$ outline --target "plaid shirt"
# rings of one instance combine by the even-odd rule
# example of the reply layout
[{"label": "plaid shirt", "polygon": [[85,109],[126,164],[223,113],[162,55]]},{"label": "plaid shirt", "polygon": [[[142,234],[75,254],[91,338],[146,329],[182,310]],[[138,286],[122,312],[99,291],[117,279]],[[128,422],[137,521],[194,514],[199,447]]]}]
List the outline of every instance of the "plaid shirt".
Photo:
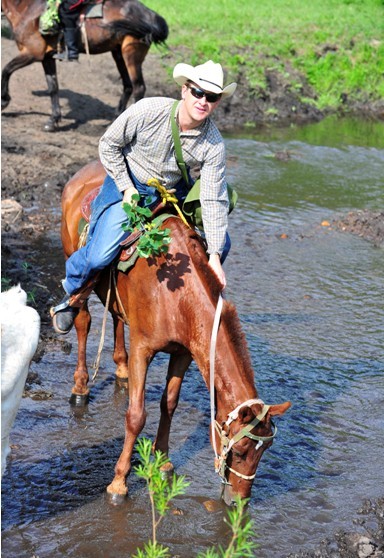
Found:
[{"label": "plaid shirt", "polygon": [[[181,172],[177,164],[173,142],[170,119],[170,114],[174,99],[157,97],[143,99],[132,105],[114,121],[102,137],[99,144],[99,153],[100,159],[107,172],[114,180],[119,190],[123,191],[134,186],[127,171],[127,164],[136,178],[145,185],[150,178],[156,178],[168,189],[172,188],[181,180]],[[180,137],[184,161],[189,168],[199,167],[201,174],[200,179],[202,215],[208,248],[208,253],[221,253],[224,248],[229,206],[225,176],[225,148],[223,140],[216,126],[208,117],[198,128],[180,133]]]}]

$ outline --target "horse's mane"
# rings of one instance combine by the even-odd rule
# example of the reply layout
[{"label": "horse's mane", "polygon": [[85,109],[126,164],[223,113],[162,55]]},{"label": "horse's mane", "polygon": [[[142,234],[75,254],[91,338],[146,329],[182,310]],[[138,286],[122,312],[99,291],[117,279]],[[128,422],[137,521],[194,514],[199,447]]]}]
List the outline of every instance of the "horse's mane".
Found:
[{"label": "horse's mane", "polygon": [[[205,247],[201,238],[195,231],[190,230],[185,233],[187,237],[186,242],[190,256],[193,260],[196,269],[211,296],[212,303],[216,306],[221,290],[221,285],[216,276],[207,263],[207,259],[205,255]],[[232,344],[235,350],[243,359],[244,373],[253,377],[253,371],[249,349],[246,339],[235,305],[231,302],[224,299],[221,320],[225,325]]]}]

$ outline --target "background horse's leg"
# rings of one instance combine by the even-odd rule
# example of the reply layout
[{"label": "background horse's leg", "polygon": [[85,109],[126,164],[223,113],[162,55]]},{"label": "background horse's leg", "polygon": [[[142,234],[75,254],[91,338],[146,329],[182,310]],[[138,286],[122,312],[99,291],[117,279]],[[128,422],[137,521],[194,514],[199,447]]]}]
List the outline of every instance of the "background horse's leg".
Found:
[{"label": "background horse's leg", "polygon": [[120,46],[111,51],[123,83],[123,92],[120,98],[118,105],[115,110],[115,115],[118,116],[124,111],[126,107],[133,90],[132,83],[129,76],[121,50]]},{"label": "background horse's leg", "polygon": [[[157,435],[153,447],[154,450],[159,450],[168,456],[169,448],[169,438],[172,419],[175,411],[177,407],[182,383],[185,374],[192,360],[190,352],[182,354],[175,354],[171,355],[168,370],[166,386],[162,396],[160,408],[161,413]],[[164,472],[169,472],[173,470],[173,466],[170,462],[163,468]]]},{"label": "background horse's leg", "polygon": [[46,55],[42,62],[48,87],[48,92],[50,96],[52,115],[43,127],[44,131],[52,132],[58,130],[58,123],[61,119],[61,111],[59,101],[59,92],[57,75],[56,68],[56,62],[51,55]]},{"label": "background horse's leg", "polygon": [[113,359],[117,367],[115,372],[117,380],[121,381],[126,382],[128,378],[128,354],[126,350],[125,344],[124,327],[124,322],[123,322],[115,316],[113,316],[114,328],[114,348]]},{"label": "background horse's leg", "polygon": [[142,65],[149,49],[150,45],[140,41],[130,36],[126,36],[121,46],[121,51],[130,80],[132,84],[132,91],[134,99],[134,102],[136,102],[144,97],[146,89],[142,71]]},{"label": "background horse's leg", "polygon": [[2,110],[7,107],[11,99],[9,92],[9,81],[12,74],[16,71],[31,64],[37,60],[34,55],[26,53],[17,56],[10,61],[4,68],[2,72],[1,100],[1,106]]},{"label": "background horse's leg", "polygon": [[91,324],[91,317],[88,308],[87,302],[86,301],[75,319],[75,325],[78,342],[78,357],[77,366],[74,375],[75,386],[72,389],[72,394],[70,399],[70,403],[77,406],[83,406],[88,402],[89,396],[89,392],[88,383],[89,379],[88,370],[86,362],[86,349],[87,339]]},{"label": "background horse's leg", "polygon": [[125,428],[125,439],[123,449],[115,467],[115,475],[111,484],[107,487],[107,491],[111,496],[114,503],[118,503],[128,492],[126,484],[126,478],[130,471],[131,467],[131,459],[135,442],[138,436],[144,427],[146,419],[145,402],[145,384],[147,369],[153,355],[149,353],[148,347],[142,346],[135,351],[131,348],[139,346],[131,339],[130,345],[131,349],[129,361],[129,406],[126,413]]}]

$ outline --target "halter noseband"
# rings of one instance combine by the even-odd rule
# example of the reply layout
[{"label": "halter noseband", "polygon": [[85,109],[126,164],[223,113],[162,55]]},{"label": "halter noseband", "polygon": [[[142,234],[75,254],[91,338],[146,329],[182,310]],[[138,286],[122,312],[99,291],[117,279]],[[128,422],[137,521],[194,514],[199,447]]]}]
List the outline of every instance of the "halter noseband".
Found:
[{"label": "halter noseband", "polygon": [[241,404],[228,414],[228,418],[224,425],[228,427],[232,422],[238,418],[239,411],[242,407],[251,405],[257,403],[263,406],[261,413],[254,418],[251,422],[244,427],[234,436],[230,439],[226,434],[223,427],[215,420],[215,428],[220,438],[221,453],[220,456],[216,454],[215,465],[215,469],[224,484],[229,484],[225,477],[225,470],[227,469],[239,477],[245,480],[253,480],[257,474],[249,475],[244,475],[233,469],[227,465],[226,461],[229,453],[235,444],[245,437],[247,437],[258,442],[256,445],[256,451],[262,446],[264,442],[272,440],[277,435],[277,427],[272,423],[274,430],[272,436],[263,437],[252,434],[251,430],[264,419],[271,405],[265,405],[263,401],[259,399],[251,399]]}]

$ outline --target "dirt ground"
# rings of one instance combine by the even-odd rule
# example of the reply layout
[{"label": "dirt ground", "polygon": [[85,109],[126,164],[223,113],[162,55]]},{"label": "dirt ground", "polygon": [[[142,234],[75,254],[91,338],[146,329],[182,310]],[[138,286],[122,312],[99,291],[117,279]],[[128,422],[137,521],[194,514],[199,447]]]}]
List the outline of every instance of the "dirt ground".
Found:
[{"label": "dirt ground", "polygon": [[[58,301],[60,280],[63,276],[64,268],[59,236],[60,224],[60,198],[63,187],[69,178],[84,165],[97,157],[98,140],[113,119],[120,92],[120,81],[110,53],[88,58],[83,54],[79,63],[59,64],[58,72],[61,95],[62,119],[59,132],[48,134],[41,129],[51,113],[42,66],[34,64],[15,73],[10,82],[11,103],[2,114],[2,288],[20,282],[35,303],[42,319],[41,340],[36,358],[43,352],[47,343],[55,342],[48,313],[50,306]],[[263,99],[247,99],[241,89],[243,78],[239,75],[239,93],[231,100],[223,102],[214,118],[221,130],[228,131],[250,122],[262,125],[272,123],[265,115],[266,109],[272,103],[279,108],[280,118],[273,124],[284,125],[292,121],[301,122],[320,120],[324,115],[317,111],[303,106],[287,92],[276,76],[270,75],[270,95]],[[365,503],[355,524],[363,525],[367,535],[358,534],[353,527],[350,533],[336,533],[333,541],[327,541],[314,553],[294,554],[291,558],[383,557],[384,500]],[[357,212],[346,216],[333,224],[342,230],[363,236],[378,245],[384,242],[384,213]],[[155,49],[149,53],[144,64],[144,75],[147,86],[147,96],[162,95],[177,97],[180,90],[167,73]],[[2,66],[18,53],[12,40],[2,38]],[[364,114],[380,118],[384,117],[382,107],[366,107],[360,107]],[[180,61],[174,52],[166,56],[175,63]]]}]

